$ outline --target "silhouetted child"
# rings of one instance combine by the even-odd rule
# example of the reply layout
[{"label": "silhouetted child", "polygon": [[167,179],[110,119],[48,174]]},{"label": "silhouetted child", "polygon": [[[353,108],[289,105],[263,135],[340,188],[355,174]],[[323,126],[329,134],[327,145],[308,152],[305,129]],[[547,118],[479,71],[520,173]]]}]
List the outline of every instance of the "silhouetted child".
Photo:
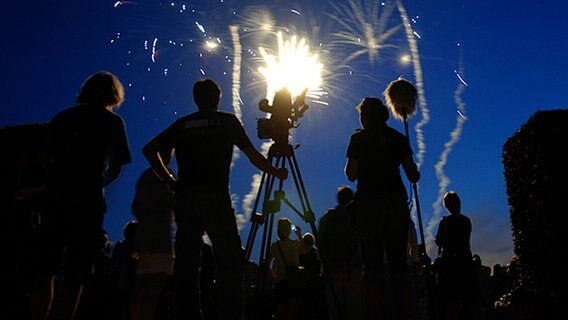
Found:
[{"label": "silhouetted child", "polygon": [[363,285],[361,280],[362,268],[359,239],[347,206],[353,210],[353,190],[349,187],[344,185],[337,188],[337,203],[336,207],[328,209],[319,221],[319,232],[318,247],[329,263],[330,275],[338,301],[336,302],[330,289],[327,287],[327,300],[329,319],[333,320],[340,319],[339,310],[343,313],[341,319],[363,320],[364,297],[363,292]]},{"label": "silhouetted child", "polygon": [[461,213],[461,201],[457,193],[450,191],[445,194],[443,200],[445,209],[449,212],[449,216],[443,217],[440,222],[435,241],[439,248],[440,259],[438,268],[440,301],[443,315],[445,320],[460,319],[459,314],[463,313],[469,316],[469,319],[481,319],[481,302],[479,294],[479,286],[472,259],[472,253],[470,247],[470,237],[472,230],[472,225],[470,219]]},{"label": "silhouetted child", "polygon": [[[141,175],[136,184],[136,190],[131,209],[138,222],[134,245],[134,253],[137,260],[136,278],[130,299],[130,320],[154,320],[158,298],[164,289],[168,276],[173,275],[174,257],[174,200],[173,191],[168,185],[163,183],[153,169],[148,168]],[[172,153],[164,154],[161,159],[167,164],[171,164]]]}]

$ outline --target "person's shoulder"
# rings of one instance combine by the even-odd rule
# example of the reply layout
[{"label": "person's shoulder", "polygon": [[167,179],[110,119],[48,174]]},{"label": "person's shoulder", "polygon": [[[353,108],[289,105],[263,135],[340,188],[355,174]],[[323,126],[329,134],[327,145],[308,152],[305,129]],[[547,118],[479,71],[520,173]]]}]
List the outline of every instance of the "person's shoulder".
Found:
[{"label": "person's shoulder", "polygon": [[388,126],[386,126],[386,132],[392,136],[397,138],[400,139],[406,139],[406,136],[402,133],[396,129],[392,127]]},{"label": "person's shoulder", "polygon": [[102,108],[102,111],[101,111],[107,118],[116,123],[122,125],[124,124],[124,120],[122,117],[122,116],[115,112],[109,110],[105,108]]},{"label": "person's shoulder", "polygon": [[460,213],[460,216],[463,217],[462,219],[471,223],[471,220],[468,215],[464,214],[465,213]]},{"label": "person's shoulder", "polygon": [[227,121],[240,122],[236,115],[235,114],[226,112],[219,111],[215,113],[217,117],[225,121]]},{"label": "person's shoulder", "polygon": [[51,122],[55,122],[63,118],[70,116],[78,111],[78,110],[77,106],[72,106],[70,107],[64,108],[64,109],[56,113],[53,117],[51,121]]},{"label": "person's shoulder", "polygon": [[221,117],[227,117],[236,118],[236,115],[233,113],[222,111],[218,111],[214,113]]},{"label": "person's shoulder", "polygon": [[358,127],[351,135],[351,140],[355,141],[358,140],[363,139],[364,136],[367,135],[368,130],[367,132],[365,129],[359,128]]},{"label": "person's shoulder", "polygon": [[344,207],[336,206],[338,207],[329,208],[327,209],[322,217],[334,217],[342,215],[344,212],[345,214],[345,209]]}]

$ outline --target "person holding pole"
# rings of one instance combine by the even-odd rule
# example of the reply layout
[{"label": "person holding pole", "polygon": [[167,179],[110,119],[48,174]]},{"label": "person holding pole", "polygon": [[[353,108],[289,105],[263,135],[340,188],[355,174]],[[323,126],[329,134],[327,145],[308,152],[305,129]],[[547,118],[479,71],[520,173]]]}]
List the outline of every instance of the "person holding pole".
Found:
[{"label": "person holding pole", "polygon": [[[363,128],[358,130],[351,136],[347,151],[347,162],[345,168],[345,174],[350,181],[357,181],[357,188],[355,196],[357,228],[361,239],[361,250],[363,265],[363,279],[366,295],[366,319],[379,319],[384,318],[385,307],[384,302],[387,273],[394,292],[393,299],[394,309],[400,319],[412,319],[417,317],[417,301],[410,301],[417,295],[412,293],[412,282],[408,272],[407,253],[408,229],[410,225],[410,211],[408,205],[408,195],[400,173],[401,165],[409,182],[416,183],[420,178],[420,174],[412,157],[413,153],[407,137],[387,125],[389,112],[380,99],[375,97],[366,97],[356,107],[360,115],[360,121]],[[388,266],[388,273],[384,268],[385,262]],[[386,255],[386,261],[382,259]]]}]

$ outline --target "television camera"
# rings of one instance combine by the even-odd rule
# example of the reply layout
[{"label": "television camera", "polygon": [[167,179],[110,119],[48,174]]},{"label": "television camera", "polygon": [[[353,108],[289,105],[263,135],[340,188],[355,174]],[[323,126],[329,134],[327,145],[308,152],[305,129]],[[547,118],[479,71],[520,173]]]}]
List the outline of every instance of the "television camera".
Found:
[{"label": "television camera", "polygon": [[259,103],[259,109],[264,112],[272,114],[270,118],[259,119],[257,123],[257,131],[259,139],[273,139],[277,143],[288,143],[289,129],[297,127],[295,123],[297,119],[301,118],[309,107],[305,102],[305,96],[308,90],[306,87],[301,94],[297,96],[293,103],[290,91],[286,87],[275,93],[272,107],[267,99],[262,99]]}]

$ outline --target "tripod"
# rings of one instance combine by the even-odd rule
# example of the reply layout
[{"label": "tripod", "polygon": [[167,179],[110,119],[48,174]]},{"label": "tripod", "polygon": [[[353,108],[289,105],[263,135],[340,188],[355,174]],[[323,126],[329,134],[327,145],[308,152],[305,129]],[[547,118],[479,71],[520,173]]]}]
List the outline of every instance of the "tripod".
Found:
[{"label": "tripod", "polygon": [[[291,203],[283,190],[283,180],[278,181],[278,188],[274,193],[274,199],[269,199],[276,183],[276,178],[268,173],[263,173],[251,217],[252,224],[247,241],[245,250],[245,261],[249,261],[257,233],[260,225],[266,223],[263,233],[260,252],[261,256],[259,260],[259,276],[257,283],[255,297],[256,302],[266,287],[266,278],[269,267],[270,249],[275,214],[280,211],[282,202],[286,204],[289,208],[303,220],[309,224],[316,240],[319,236],[315,222],[315,216],[311,208],[295,154],[295,148],[281,139],[276,139],[274,144],[270,148],[268,154],[268,160],[276,167],[286,168],[286,162],[289,167],[289,172],[292,176],[301,206],[301,210]],[[330,275],[325,253],[320,251],[321,260],[325,279],[331,291],[336,306],[338,311],[340,306]],[[257,209],[262,195],[263,201],[262,210],[262,214],[257,214]],[[342,313],[338,312],[342,318]]]}]

